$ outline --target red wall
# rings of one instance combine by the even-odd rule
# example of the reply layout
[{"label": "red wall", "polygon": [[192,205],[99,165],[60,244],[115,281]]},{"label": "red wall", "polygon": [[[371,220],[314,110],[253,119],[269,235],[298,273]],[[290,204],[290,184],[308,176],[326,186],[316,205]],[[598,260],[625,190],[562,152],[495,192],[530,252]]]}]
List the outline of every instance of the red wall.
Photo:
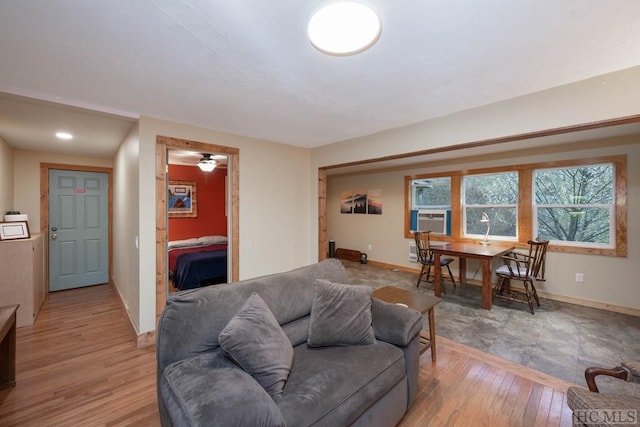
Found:
[{"label": "red wall", "polygon": [[197,218],[169,218],[168,235],[170,241],[179,240],[206,235],[227,235],[227,219],[225,213],[225,188],[226,168],[217,168],[209,173],[202,172],[198,167],[175,165],[169,165],[169,180],[183,180],[196,182],[197,207]]}]

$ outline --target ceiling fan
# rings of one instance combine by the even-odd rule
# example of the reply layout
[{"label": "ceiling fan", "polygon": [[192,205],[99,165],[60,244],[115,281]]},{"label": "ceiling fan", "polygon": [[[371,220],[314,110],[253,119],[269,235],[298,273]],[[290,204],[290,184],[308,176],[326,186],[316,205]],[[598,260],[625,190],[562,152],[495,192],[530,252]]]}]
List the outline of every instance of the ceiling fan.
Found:
[{"label": "ceiling fan", "polygon": [[205,168],[211,167],[212,164],[216,165],[211,170],[218,168],[227,168],[227,156],[223,155],[189,151],[169,149],[168,152],[168,164],[180,165],[197,166],[202,169],[200,164],[205,165]]},{"label": "ceiling fan", "polygon": [[212,171],[218,166],[218,162],[212,158],[212,155],[207,153],[203,153],[203,155],[199,162],[198,161],[197,165],[202,171],[206,172],[210,172]]}]

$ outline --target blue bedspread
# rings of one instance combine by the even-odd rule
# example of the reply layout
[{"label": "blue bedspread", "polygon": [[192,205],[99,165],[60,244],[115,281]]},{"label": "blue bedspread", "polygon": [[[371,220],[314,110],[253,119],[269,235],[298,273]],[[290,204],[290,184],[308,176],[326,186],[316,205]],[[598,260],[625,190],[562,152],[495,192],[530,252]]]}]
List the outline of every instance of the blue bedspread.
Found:
[{"label": "blue bedspread", "polygon": [[178,290],[182,290],[198,288],[203,285],[226,282],[227,274],[227,249],[223,249],[213,251],[186,253],[181,255],[177,258],[176,265],[174,272],[174,285]]}]

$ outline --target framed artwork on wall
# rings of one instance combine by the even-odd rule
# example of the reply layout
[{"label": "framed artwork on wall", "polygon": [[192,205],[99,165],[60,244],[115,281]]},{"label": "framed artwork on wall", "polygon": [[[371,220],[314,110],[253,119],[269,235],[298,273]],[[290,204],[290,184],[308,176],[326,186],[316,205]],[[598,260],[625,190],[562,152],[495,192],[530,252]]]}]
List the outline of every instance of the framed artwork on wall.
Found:
[{"label": "framed artwork on wall", "polygon": [[195,181],[178,181],[170,180],[168,184],[167,195],[167,208],[169,218],[193,218],[197,217],[197,190]]},{"label": "framed artwork on wall", "polygon": [[372,190],[343,190],[340,194],[340,213],[345,214],[359,214],[382,215],[383,199],[383,189],[374,189]]},{"label": "framed artwork on wall", "polygon": [[367,214],[380,215],[382,214],[382,189],[376,189],[374,190],[368,190],[367,195]]}]

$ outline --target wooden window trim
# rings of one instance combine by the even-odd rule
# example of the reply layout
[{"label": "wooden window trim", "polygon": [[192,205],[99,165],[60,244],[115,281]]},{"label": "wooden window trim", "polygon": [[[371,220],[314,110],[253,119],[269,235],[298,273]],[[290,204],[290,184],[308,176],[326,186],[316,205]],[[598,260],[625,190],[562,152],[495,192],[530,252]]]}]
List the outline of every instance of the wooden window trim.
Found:
[{"label": "wooden window trim", "polygon": [[615,217],[616,222],[615,237],[615,247],[610,249],[569,246],[556,244],[549,246],[549,250],[557,252],[590,254],[623,257],[627,256],[627,209],[626,205],[627,189],[626,155],[614,156],[523,164],[516,165],[426,174],[409,175],[404,177],[405,199],[405,216],[404,234],[405,238],[413,238],[410,232],[411,188],[411,182],[416,179],[423,179],[443,177],[451,177],[451,236],[438,236],[438,240],[447,241],[465,241],[472,242],[478,239],[462,238],[461,209],[461,184],[463,176],[468,175],[494,173],[509,171],[519,171],[518,228],[518,240],[517,245],[524,247],[527,241],[535,237],[533,233],[533,173],[535,169],[581,166],[603,163],[613,163],[615,167],[616,180],[615,193]]}]

